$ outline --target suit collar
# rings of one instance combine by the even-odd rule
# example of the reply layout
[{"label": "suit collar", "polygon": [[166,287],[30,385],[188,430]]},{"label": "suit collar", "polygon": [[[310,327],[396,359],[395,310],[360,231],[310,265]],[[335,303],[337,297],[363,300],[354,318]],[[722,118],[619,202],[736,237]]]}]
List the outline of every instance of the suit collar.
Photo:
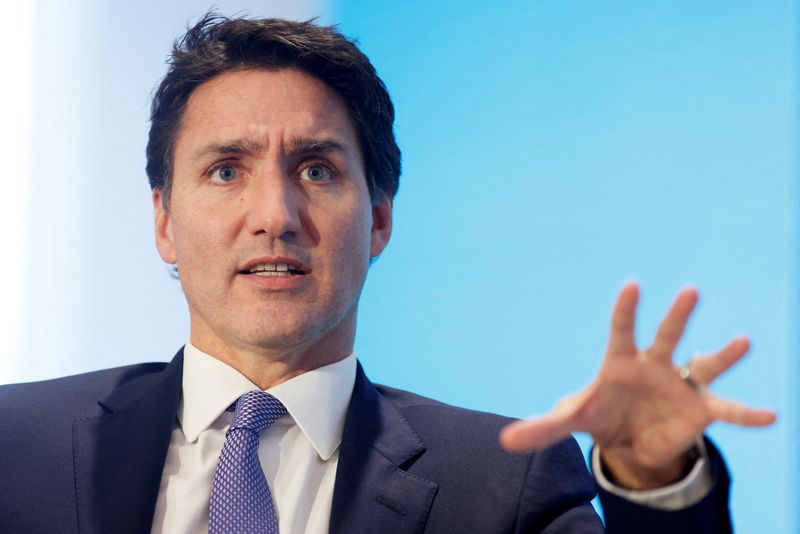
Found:
[{"label": "suit collar", "polygon": [[121,377],[119,386],[107,398],[97,400],[105,413],[99,417],[76,420],[73,424],[73,440],[79,528],[80,533],[109,532],[146,532],[150,530],[163,467],[180,399],[183,358],[181,349],[169,365],[158,371],[144,372],[138,367],[132,370],[137,376]]},{"label": "suit collar", "polygon": [[379,393],[367,378],[359,364],[350,405],[345,422],[334,491],[330,529],[331,534],[354,532],[410,533],[422,531],[438,487],[436,483],[411,474],[404,470],[412,460],[425,452],[425,444],[395,405]]},{"label": "suit collar", "polygon": [[[107,398],[97,401],[106,413],[98,417],[75,420],[73,427],[74,456],[79,530],[83,534],[109,532],[121,533],[150,531],[164,463],[180,400],[183,354],[182,349],[168,366],[161,370],[126,380]],[[330,529],[331,534],[379,531],[383,534],[422,532],[438,487],[435,482],[410,474],[403,469],[425,451],[425,444],[395,405],[381,395],[367,378],[359,363],[352,396],[344,427],[334,490]]]}]

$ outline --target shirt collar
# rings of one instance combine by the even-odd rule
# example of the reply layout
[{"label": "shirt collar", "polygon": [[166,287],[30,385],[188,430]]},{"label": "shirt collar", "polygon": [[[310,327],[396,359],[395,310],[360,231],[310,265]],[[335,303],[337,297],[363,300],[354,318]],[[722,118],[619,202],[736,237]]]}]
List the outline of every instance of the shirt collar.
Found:
[{"label": "shirt collar", "polygon": [[[345,418],[355,380],[356,368],[356,357],[351,353],[348,357],[334,363],[312,370],[266,390],[281,401],[294,421],[305,435],[323,461],[328,460],[337,449],[341,441]],[[182,382],[182,397],[178,412],[178,419],[187,441],[193,442],[234,402],[243,394],[259,388],[237,370],[218,359],[201,351],[188,342],[184,349],[184,362]]]}]

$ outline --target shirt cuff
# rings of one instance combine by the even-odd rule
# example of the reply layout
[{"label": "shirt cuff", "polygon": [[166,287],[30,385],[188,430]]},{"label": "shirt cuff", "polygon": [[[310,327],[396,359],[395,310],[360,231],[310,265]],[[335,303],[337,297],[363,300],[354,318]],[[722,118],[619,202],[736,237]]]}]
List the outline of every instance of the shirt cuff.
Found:
[{"label": "shirt cuff", "polygon": [[599,486],[605,491],[634,503],[666,511],[675,511],[687,508],[697,503],[705,497],[713,487],[713,483],[710,471],[708,453],[704,442],[701,438],[697,443],[700,454],[693,467],[687,476],[675,483],[661,488],[639,491],[626,489],[612,483],[602,472],[599,447],[594,447],[591,456],[591,465],[594,476]]}]

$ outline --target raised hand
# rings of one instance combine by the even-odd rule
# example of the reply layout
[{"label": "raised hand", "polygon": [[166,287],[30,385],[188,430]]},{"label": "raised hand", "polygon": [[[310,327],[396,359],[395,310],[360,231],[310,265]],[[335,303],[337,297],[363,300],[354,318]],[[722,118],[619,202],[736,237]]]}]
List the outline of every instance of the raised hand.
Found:
[{"label": "raised hand", "polygon": [[661,487],[677,480],[686,466],[687,454],[710,423],[719,420],[743,426],[765,426],[775,421],[775,414],[767,410],[757,410],[710,394],[706,386],[740,360],[749,349],[749,341],[743,337],[736,338],[716,353],[692,359],[690,366],[690,380],[683,379],[671,359],[698,298],[696,290],[689,288],[680,292],[663,321],[651,346],[643,351],[637,348],[634,338],[635,313],[638,299],[638,286],[632,282],[622,289],[614,308],[608,349],[600,370],[594,381],[582,391],[564,399],[547,416],[513,423],[501,431],[500,442],[507,450],[520,452],[543,448],[563,439],[573,432],[591,433],[604,464],[618,484],[633,489],[647,489]]}]

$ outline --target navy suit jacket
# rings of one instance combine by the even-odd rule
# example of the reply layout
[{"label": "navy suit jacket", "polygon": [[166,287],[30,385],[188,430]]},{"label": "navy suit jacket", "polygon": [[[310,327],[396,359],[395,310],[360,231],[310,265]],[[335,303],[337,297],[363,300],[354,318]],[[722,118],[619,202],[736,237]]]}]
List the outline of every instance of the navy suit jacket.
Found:
[{"label": "navy suit jacket", "polygon": [[[576,443],[571,439],[538,453],[517,456],[500,450],[496,436],[508,418],[456,408],[406,392],[371,384],[359,366],[343,434],[333,498],[330,533],[507,533],[527,532],[591,534],[605,531],[590,503],[596,489]],[[181,397],[182,351],[169,364],[143,364],[36,383],[0,386],[0,533],[144,533],[150,530],[166,454]],[[727,505],[728,477],[721,459],[711,446],[712,466],[717,481],[711,494],[695,506],[680,512],[666,512],[635,505],[609,495],[601,495],[609,533],[730,533]]]}]

